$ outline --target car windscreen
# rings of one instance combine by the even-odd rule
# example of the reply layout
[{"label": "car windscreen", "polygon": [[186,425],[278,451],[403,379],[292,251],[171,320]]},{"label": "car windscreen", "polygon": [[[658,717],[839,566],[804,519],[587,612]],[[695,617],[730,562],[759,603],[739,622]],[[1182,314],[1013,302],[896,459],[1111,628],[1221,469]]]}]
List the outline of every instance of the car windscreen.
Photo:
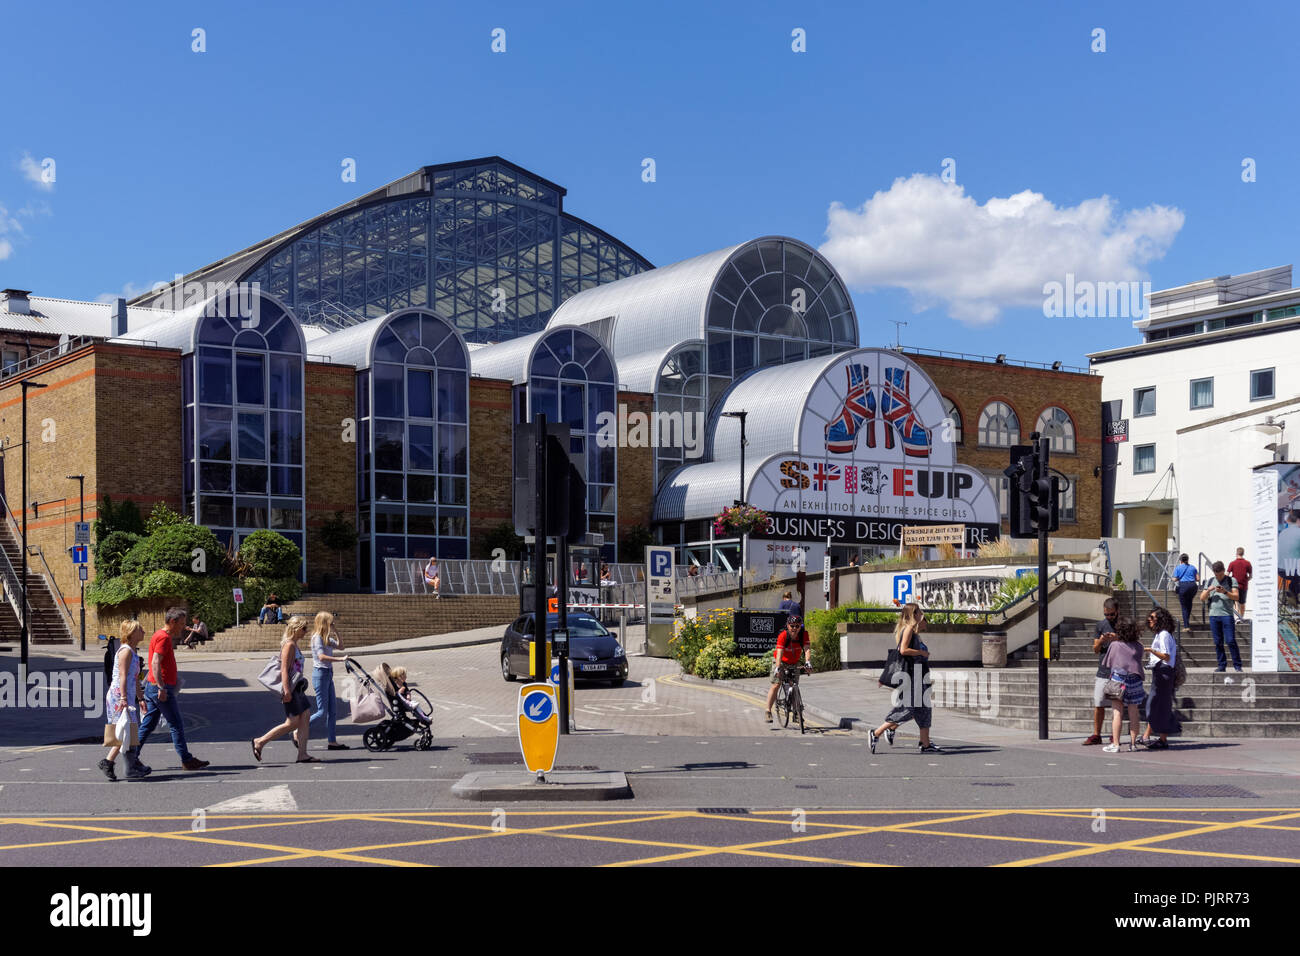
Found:
[{"label": "car windscreen", "polygon": [[[594,618],[585,615],[579,616],[570,614],[567,620],[567,626],[571,638],[610,636],[610,632]],[[548,633],[555,630],[558,626],[558,617],[548,616]]]}]

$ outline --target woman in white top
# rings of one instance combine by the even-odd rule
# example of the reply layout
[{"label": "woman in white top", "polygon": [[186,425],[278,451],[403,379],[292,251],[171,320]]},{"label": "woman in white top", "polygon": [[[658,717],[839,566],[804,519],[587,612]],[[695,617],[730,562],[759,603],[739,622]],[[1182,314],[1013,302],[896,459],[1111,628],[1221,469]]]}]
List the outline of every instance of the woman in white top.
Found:
[{"label": "woman in white top", "polygon": [[331,655],[330,650],[339,646],[338,634],[334,626],[334,617],[330,612],[322,611],[316,615],[311,640],[311,649],[313,660],[313,672],[312,679],[315,692],[315,710],[308,722],[313,722],[324,715],[329,750],[351,749],[347,745],[336,741],[336,698],[333,676],[333,663],[348,661],[348,655]]},{"label": "woman in white top", "polygon": [[282,687],[281,697],[286,720],[261,736],[250,741],[255,759],[261,763],[263,748],[268,742],[291,732],[298,751],[297,762],[320,762],[307,752],[310,704],[307,697],[308,682],[303,673],[304,658],[298,643],[308,630],[305,616],[293,615],[286,624],[281,643],[280,656]]},{"label": "woman in white top", "polygon": [[[1175,669],[1178,651],[1177,643],[1173,635],[1174,623],[1171,615],[1162,607],[1152,611],[1147,620],[1148,629],[1155,633],[1148,661],[1152,676],[1152,691],[1147,703],[1147,730],[1141,742],[1151,749],[1166,749],[1168,745],[1167,734],[1175,730],[1173,715]],[[1157,740],[1152,739],[1153,730],[1158,736]]]},{"label": "woman in white top", "polygon": [[120,648],[115,655],[112,681],[106,696],[105,712],[106,720],[105,744],[110,747],[107,757],[99,761],[98,767],[110,781],[116,781],[115,762],[124,745],[128,779],[139,779],[148,775],[152,769],[139,761],[138,731],[144,695],[139,681],[140,661],[134,649],[144,636],[143,626],[136,619],[122,622],[120,629]]}]

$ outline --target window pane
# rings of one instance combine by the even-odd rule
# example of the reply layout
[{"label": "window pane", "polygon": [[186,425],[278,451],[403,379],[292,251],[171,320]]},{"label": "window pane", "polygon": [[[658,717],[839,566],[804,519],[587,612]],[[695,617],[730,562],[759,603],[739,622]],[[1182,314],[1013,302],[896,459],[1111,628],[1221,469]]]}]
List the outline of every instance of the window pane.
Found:
[{"label": "window pane", "polygon": [[236,512],[236,526],[245,529],[262,529],[267,527],[267,509],[266,502],[249,499],[237,499]]},{"label": "window pane", "polygon": [[466,532],[465,514],[463,510],[442,508],[439,512],[439,534],[446,536],[464,536]]},{"label": "window pane", "polygon": [[413,470],[434,471],[436,467],[434,444],[434,428],[430,426],[423,426],[411,425],[408,430],[409,440],[408,448],[409,468]]},{"label": "window pane", "polygon": [[278,495],[302,495],[302,472],[300,468],[276,467],[271,469],[271,479],[272,483],[271,494]]},{"label": "window pane", "polygon": [[244,460],[266,461],[266,415],[262,413],[242,413],[238,414],[239,447],[239,459]]},{"label": "window pane", "polygon": [[583,385],[566,382],[561,382],[561,420],[575,430],[585,432],[585,389]]},{"label": "window pane", "polygon": [[531,384],[530,409],[532,417],[541,414],[546,415],[548,421],[554,422],[558,420],[558,384],[555,380],[545,379],[534,379]]},{"label": "window pane", "polygon": [[1191,381],[1191,408],[1197,408],[1213,407],[1213,379],[1202,379]]},{"label": "window pane", "polygon": [[1135,412],[1135,417],[1150,415],[1154,415],[1156,411],[1155,398],[1155,388],[1136,389],[1134,398]]},{"label": "window pane", "polygon": [[377,470],[400,471],[404,470],[402,451],[404,436],[404,429],[402,421],[380,420],[375,425],[375,460]]},{"label": "window pane", "polygon": [[282,464],[302,464],[302,415],[295,412],[276,412],[271,414],[272,428],[270,442],[271,452],[270,461]]},{"label": "window pane", "polygon": [[1155,468],[1155,449],[1154,445],[1136,446],[1134,461],[1134,472],[1139,474],[1154,472]]},{"label": "window pane", "polygon": [[232,527],[234,523],[233,500],[228,497],[215,497],[203,496],[200,500],[200,524],[209,526]]},{"label": "window pane", "polygon": [[403,476],[398,474],[377,473],[375,481],[376,495],[377,500],[394,501],[403,501]]},{"label": "window pane", "polygon": [[375,529],[376,533],[385,534],[405,534],[404,511],[400,508],[392,508],[378,507],[374,513]]},{"label": "window pane", "polygon": [[466,503],[466,494],[467,482],[466,478],[448,477],[443,477],[439,479],[440,488],[439,501],[443,504],[453,504],[462,505]]},{"label": "window pane", "polygon": [[302,526],[302,508],[293,502],[272,502],[270,510],[270,528],[280,530],[296,530]]},{"label": "window pane", "polygon": [[236,493],[265,495],[267,491],[268,469],[265,465],[245,465],[241,464],[236,467]]},{"label": "window pane", "polygon": [[415,502],[434,503],[437,499],[437,477],[430,475],[420,475],[412,474],[407,476],[407,502]]},{"label": "window pane", "polygon": [[230,408],[220,408],[200,407],[199,457],[227,461],[231,460],[232,444],[231,432],[232,414]]},{"label": "window pane", "polygon": [[467,401],[466,376],[464,372],[440,370],[437,375],[437,413],[440,421],[463,423],[467,421]]},{"label": "window pane", "polygon": [[375,394],[375,416],[380,417],[400,418],[404,416],[403,392],[404,386],[401,366],[378,364],[374,370]]},{"label": "window pane", "polygon": [[265,405],[264,356],[239,353],[236,359],[236,380],[238,403],[248,405]]},{"label": "window pane", "polygon": [[425,508],[409,507],[407,518],[408,525],[407,533],[413,535],[422,535],[433,536],[437,534],[436,508]]},{"label": "window pane", "polygon": [[200,491],[208,491],[231,492],[232,470],[228,464],[209,464],[205,463],[200,465]]},{"label": "window pane", "polygon": [[1250,396],[1251,400],[1274,398],[1274,369],[1267,369],[1252,372]]},{"label": "window pane", "polygon": [[408,417],[430,419],[434,418],[433,394],[433,374],[427,370],[413,369],[407,369],[407,385]]},{"label": "window pane", "polygon": [[467,470],[466,452],[467,446],[467,430],[465,426],[439,425],[439,471],[445,474],[456,475],[465,475]]},{"label": "window pane", "polygon": [[302,374],[302,363],[297,357],[272,355],[270,359],[270,403],[273,408],[301,410]]},{"label": "window pane", "polygon": [[199,362],[199,398],[201,403],[221,404],[228,405],[232,403],[232,387],[230,353],[201,350]]}]

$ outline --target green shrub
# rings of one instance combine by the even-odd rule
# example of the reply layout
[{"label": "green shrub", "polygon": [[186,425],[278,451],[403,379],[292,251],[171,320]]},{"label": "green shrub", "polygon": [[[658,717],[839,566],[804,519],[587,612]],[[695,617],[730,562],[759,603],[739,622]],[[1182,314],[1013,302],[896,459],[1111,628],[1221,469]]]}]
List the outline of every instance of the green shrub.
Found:
[{"label": "green shrub", "polygon": [[1122,573],[1118,570],[1115,571],[1113,586],[1113,590],[1117,591],[1121,591],[1125,590],[1125,585]]},{"label": "green shrub", "polygon": [[185,595],[189,590],[191,578],[174,571],[161,569],[149,572],[140,579],[134,589],[134,597],[141,599],[162,598]]},{"label": "green shrub", "polygon": [[719,679],[737,679],[757,677],[767,677],[771,674],[773,659],[767,655],[759,657],[730,657],[722,658],[719,662]]},{"label": "green shrub", "polygon": [[137,542],[122,558],[121,567],[122,573],[142,575],[154,570],[169,570],[184,574],[192,574],[193,552],[199,548],[206,556],[207,571],[214,574],[220,569],[213,564],[224,551],[213,532],[206,527],[189,524],[177,524],[163,527],[151,535]]},{"label": "green shrub", "polygon": [[1006,607],[1027,594],[1037,589],[1038,585],[1038,577],[1035,572],[1021,576],[1017,576],[1004,579],[994,595],[992,605],[993,609],[1000,609]]},{"label": "green shrub", "polygon": [[170,509],[165,503],[158,502],[151,511],[149,517],[145,523],[144,535],[150,535],[165,527],[176,525],[192,523],[189,516],[180,514]]},{"label": "green shrub", "polygon": [[107,577],[99,573],[94,580],[88,586],[85,594],[86,602],[102,606],[115,606],[125,603],[134,599],[134,576],[121,576]]},{"label": "green shrub", "polygon": [[237,556],[248,566],[251,577],[268,578],[297,577],[301,562],[301,554],[297,546],[284,536],[270,530],[258,530],[242,539]]},{"label": "green shrub", "polygon": [[[840,645],[837,624],[852,620],[849,610],[857,608],[871,608],[876,606],[860,601],[852,601],[831,609],[814,610],[808,613],[805,619],[805,626],[812,639],[810,658],[814,669],[818,671],[840,670]],[[859,620],[863,623],[883,623],[892,625],[899,618],[896,613],[881,610],[874,613],[860,615]]]},{"label": "green shrub", "polygon": [[123,558],[141,539],[140,535],[123,531],[113,531],[97,541],[95,548],[96,577],[112,578],[120,574]]},{"label": "green shrub", "polygon": [[734,640],[733,609],[725,608],[706,612],[703,617],[689,618],[678,618],[677,632],[670,642],[675,657],[686,674],[696,673],[696,660],[701,651],[710,643],[717,640]]},{"label": "green shrub", "polygon": [[711,641],[698,654],[695,664],[695,672],[697,676],[707,679],[718,679],[720,675],[721,660],[738,656],[738,650],[735,640],[728,638]]}]

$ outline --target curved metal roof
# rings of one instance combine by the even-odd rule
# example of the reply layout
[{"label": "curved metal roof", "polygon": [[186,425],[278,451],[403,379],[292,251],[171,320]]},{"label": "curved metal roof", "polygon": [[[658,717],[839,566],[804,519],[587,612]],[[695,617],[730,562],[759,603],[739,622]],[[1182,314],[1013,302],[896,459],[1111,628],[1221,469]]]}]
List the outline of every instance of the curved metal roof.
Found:
[{"label": "curved metal roof", "polygon": [[666,348],[661,348],[620,358],[617,365],[621,387],[629,391],[647,393],[654,393],[658,391],[659,377],[663,366],[671,355],[680,348],[693,345],[700,346],[704,344],[702,340],[697,339],[677,343]]},{"label": "curved metal roof", "polygon": [[409,315],[417,315],[434,319],[456,337],[461,347],[462,354],[467,356],[468,352],[462,335],[451,323],[431,310],[420,307],[408,307],[391,312],[384,316],[322,336],[311,338],[313,349],[328,355],[333,363],[354,365],[359,371],[373,366],[375,345],[380,335],[388,325]]},{"label": "curved metal roof", "polygon": [[[586,325],[608,319],[612,321],[600,333],[618,360],[645,352],[666,351],[688,340],[707,339],[707,312],[711,295],[720,273],[728,262],[763,242],[779,241],[794,244],[825,265],[842,289],[852,311],[852,300],[833,265],[814,248],[792,237],[769,235],[691,258],[581,292],[562,303],[547,325]],[[858,344],[858,328],[854,312],[853,345]]]},{"label": "curved metal roof", "polygon": [[[548,325],[547,329],[508,341],[471,350],[469,354],[470,367],[473,374],[481,377],[508,380],[515,384],[522,384],[528,380],[534,354],[539,345],[547,336],[559,331],[570,331],[569,326],[561,329]],[[615,383],[622,387],[619,364],[601,339],[584,329],[578,328],[571,331],[586,335],[605,353],[613,370]]]},{"label": "curved metal roof", "polygon": [[[224,315],[225,305],[215,305],[229,295],[242,295],[244,290],[230,292],[211,296],[171,314],[166,318],[138,328],[128,329],[129,335],[121,338],[111,338],[107,341],[128,344],[142,340],[154,341],[160,347],[179,349],[184,355],[196,350],[199,324],[204,317],[211,314]],[[306,355],[306,340],[301,325],[293,311],[275,296],[259,290],[255,294],[261,299],[269,302],[282,311],[297,333],[299,348],[302,354]]]},{"label": "curved metal roof", "polygon": [[760,459],[769,455],[799,450],[799,430],[809,392],[828,367],[854,352],[841,352],[798,362],[755,370],[733,384],[719,402],[710,422],[710,459],[737,460],[740,455],[740,429],[738,424],[724,423],[720,416],[725,412],[746,411],[746,458]]},{"label": "curved metal roof", "polygon": [[704,336],[707,304],[717,275],[730,256],[747,245],[741,244],[701,255],[578,293],[565,301],[554,313],[548,325],[583,325],[609,317],[614,317],[613,327],[606,335],[605,340],[616,359],[653,351],[665,352],[686,340],[697,340]]}]

